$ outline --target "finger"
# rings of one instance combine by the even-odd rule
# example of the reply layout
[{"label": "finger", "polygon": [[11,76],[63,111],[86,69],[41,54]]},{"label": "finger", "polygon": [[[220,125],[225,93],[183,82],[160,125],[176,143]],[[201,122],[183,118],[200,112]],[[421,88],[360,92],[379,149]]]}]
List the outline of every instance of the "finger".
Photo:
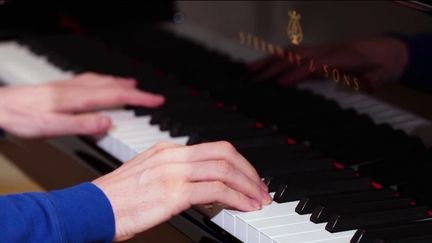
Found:
[{"label": "finger", "polygon": [[82,114],[78,115],[52,115],[49,119],[45,119],[45,123],[43,126],[44,133],[48,136],[71,135],[77,134],[82,135],[92,135],[101,134],[107,132],[111,125],[111,121],[109,117],[96,114]]},{"label": "finger", "polygon": [[68,87],[81,88],[86,87],[95,89],[99,89],[101,87],[112,87],[116,86],[123,87],[135,87],[137,84],[137,80],[133,79],[135,78],[118,77],[110,75],[104,75],[96,73],[90,72],[80,74],[71,79],[56,81],[58,82],[52,82],[51,85],[64,87]]},{"label": "finger", "polygon": [[132,105],[150,107],[156,107],[164,103],[164,97],[162,96],[138,90],[133,87],[120,87],[116,85],[109,85],[102,87],[97,87],[96,91],[83,87],[72,89],[67,89],[63,96],[59,105],[59,111],[64,112],[80,112],[126,105]]},{"label": "finger", "polygon": [[184,171],[186,179],[192,182],[203,181],[220,181],[224,183],[229,187],[234,190],[240,192],[245,195],[263,204],[269,204],[271,201],[269,194],[261,188],[260,184],[252,180],[241,171],[237,169],[229,163],[223,160],[217,160],[215,161],[207,161],[195,163],[191,163],[181,164],[183,168],[179,168],[179,171]]},{"label": "finger", "polygon": [[170,149],[164,150],[154,155],[151,159],[153,163],[175,163],[192,162],[212,160],[225,160],[232,164],[236,168],[242,171],[250,178],[258,183],[262,184],[262,189],[267,190],[267,186],[262,182],[258,174],[251,164],[229,143],[224,141],[219,142],[203,143],[201,144]]},{"label": "finger", "polygon": [[138,90],[134,88],[128,92],[128,94],[126,100],[126,104],[131,105],[141,106],[150,107],[157,107],[163,104],[165,101],[164,97],[160,95]]},{"label": "finger", "polygon": [[214,203],[215,202],[223,204],[235,209],[243,211],[249,211],[258,210],[262,207],[260,203],[254,200],[249,198],[245,195],[230,188],[221,182],[215,181],[213,182],[203,182],[189,183],[186,188],[188,197],[188,202],[190,205]]}]

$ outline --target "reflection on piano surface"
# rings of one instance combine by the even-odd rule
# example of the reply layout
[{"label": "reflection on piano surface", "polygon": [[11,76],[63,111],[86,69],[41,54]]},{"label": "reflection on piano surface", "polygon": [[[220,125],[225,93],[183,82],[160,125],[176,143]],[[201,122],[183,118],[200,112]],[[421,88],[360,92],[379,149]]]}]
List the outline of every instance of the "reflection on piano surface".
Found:
[{"label": "reflection on piano surface", "polygon": [[[217,50],[206,47],[195,40],[181,36],[185,31],[199,39],[200,32],[186,26],[169,26],[145,27],[145,32],[134,27],[108,30],[87,36],[67,34],[25,37],[0,43],[0,55],[8,60],[0,62],[0,79],[7,84],[32,84],[67,78],[77,73],[88,71],[138,78],[140,88],[165,95],[167,102],[165,106],[155,110],[133,107],[103,112],[113,119],[113,129],[104,137],[85,141],[105,151],[120,162],[124,162],[161,140],[184,144],[194,144],[209,141],[226,140],[232,143],[254,166],[269,186],[275,202],[260,211],[245,213],[225,209],[221,211],[211,208],[197,208],[185,212],[180,220],[171,222],[185,232],[180,224],[188,221],[210,240],[228,242],[236,239],[247,242],[432,242],[431,204],[432,194],[430,175],[432,158],[429,138],[414,135],[419,128],[431,126],[430,121],[365,94],[339,90],[330,82],[311,82],[283,89],[273,83],[251,82],[254,78],[245,68],[243,63]],[[189,236],[196,240],[200,236]]]}]

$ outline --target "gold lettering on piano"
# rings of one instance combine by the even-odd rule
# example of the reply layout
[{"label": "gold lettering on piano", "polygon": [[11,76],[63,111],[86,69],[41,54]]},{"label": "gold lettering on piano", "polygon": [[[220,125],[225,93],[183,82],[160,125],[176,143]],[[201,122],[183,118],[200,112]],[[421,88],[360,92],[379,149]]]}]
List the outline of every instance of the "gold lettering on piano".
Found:
[{"label": "gold lettering on piano", "polygon": [[294,10],[288,12],[289,20],[287,28],[287,34],[292,44],[297,45],[298,45],[302,42],[303,38],[303,33],[302,28],[300,23],[301,15]]},{"label": "gold lettering on piano", "polygon": [[324,64],[323,67],[324,75],[322,75],[326,78],[329,78],[329,74],[328,67],[330,67],[326,64]]},{"label": "gold lettering on piano", "polygon": [[358,81],[358,79],[354,77],[353,80],[354,86],[353,87],[355,91],[359,91],[360,87]]},{"label": "gold lettering on piano", "polygon": [[339,70],[335,68],[335,69],[332,70],[332,77],[334,82],[339,83],[340,75]]},{"label": "gold lettering on piano", "polygon": [[360,83],[358,78],[345,73],[340,70],[336,68],[331,67],[327,64],[317,63],[315,59],[304,58],[300,53],[297,53],[293,50],[283,48],[279,45],[266,40],[250,33],[240,31],[238,35],[240,43],[250,47],[260,52],[277,57],[278,58],[285,59],[289,64],[294,65],[301,67],[304,65],[308,65],[309,72],[314,72],[318,71],[318,74],[322,75],[324,78],[333,80],[334,82],[351,88],[356,91],[360,91]]},{"label": "gold lettering on piano", "polygon": [[343,74],[344,85],[349,86],[351,86],[350,81],[351,77],[345,74]]}]

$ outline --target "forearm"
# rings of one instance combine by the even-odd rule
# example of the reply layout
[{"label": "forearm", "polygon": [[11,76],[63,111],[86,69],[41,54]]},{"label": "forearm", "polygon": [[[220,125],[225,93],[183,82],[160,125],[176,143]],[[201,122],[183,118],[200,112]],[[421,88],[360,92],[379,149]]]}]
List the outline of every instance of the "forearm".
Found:
[{"label": "forearm", "polygon": [[114,219],[111,207],[106,197],[97,187],[90,183],[84,183],[80,185],[66,189],[47,193],[30,193],[2,196],[0,198],[0,227],[2,230],[2,239],[6,242],[111,242],[114,236]]}]

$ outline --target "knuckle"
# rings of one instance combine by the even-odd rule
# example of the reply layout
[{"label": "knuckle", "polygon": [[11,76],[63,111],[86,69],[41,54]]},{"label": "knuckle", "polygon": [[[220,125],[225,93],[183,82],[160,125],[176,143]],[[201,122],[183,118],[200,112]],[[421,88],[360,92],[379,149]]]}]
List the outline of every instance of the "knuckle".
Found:
[{"label": "knuckle", "polygon": [[154,148],[154,154],[155,156],[159,156],[163,158],[165,158],[170,155],[170,152],[169,152],[167,147],[163,146],[159,146]]},{"label": "knuckle", "polygon": [[42,95],[44,97],[45,101],[44,105],[46,109],[51,110],[51,111],[56,110],[62,106],[67,101],[62,97],[64,96],[60,86],[57,86],[53,84],[47,84],[49,85],[44,85],[39,87],[35,92]]},{"label": "knuckle", "polygon": [[217,181],[212,185],[212,191],[213,193],[211,194],[216,195],[224,195],[228,192],[228,188],[226,187],[224,183]]},{"label": "knuckle", "polygon": [[125,90],[119,89],[114,90],[117,91],[112,95],[114,96],[113,98],[115,102],[120,104],[120,103],[124,104],[122,103],[127,103],[129,99],[129,95],[128,94]]},{"label": "knuckle", "polygon": [[184,169],[179,166],[175,165],[170,165],[168,166],[164,166],[160,167],[160,169],[158,173],[160,173],[160,183],[167,188],[172,188],[170,189],[175,190],[180,189],[184,181],[185,175]]},{"label": "knuckle", "polygon": [[163,141],[160,142],[156,143],[154,146],[155,149],[164,149],[169,147],[174,144],[169,142]]},{"label": "knuckle", "polygon": [[223,150],[228,151],[226,152],[232,153],[236,152],[236,149],[235,148],[230,142],[226,141],[219,141],[218,144],[221,148]]},{"label": "knuckle", "polygon": [[85,72],[79,75],[79,77],[86,78],[95,78],[100,76],[97,74],[97,73],[89,71]]},{"label": "knuckle", "polygon": [[216,163],[216,167],[217,167],[221,175],[229,175],[233,172],[233,168],[229,163],[224,160],[218,160],[214,163]]},{"label": "knuckle", "polygon": [[166,142],[159,142],[152,148],[153,152],[154,155],[157,156],[162,159],[169,159],[173,158],[174,154],[172,149],[176,147],[174,143]]}]

